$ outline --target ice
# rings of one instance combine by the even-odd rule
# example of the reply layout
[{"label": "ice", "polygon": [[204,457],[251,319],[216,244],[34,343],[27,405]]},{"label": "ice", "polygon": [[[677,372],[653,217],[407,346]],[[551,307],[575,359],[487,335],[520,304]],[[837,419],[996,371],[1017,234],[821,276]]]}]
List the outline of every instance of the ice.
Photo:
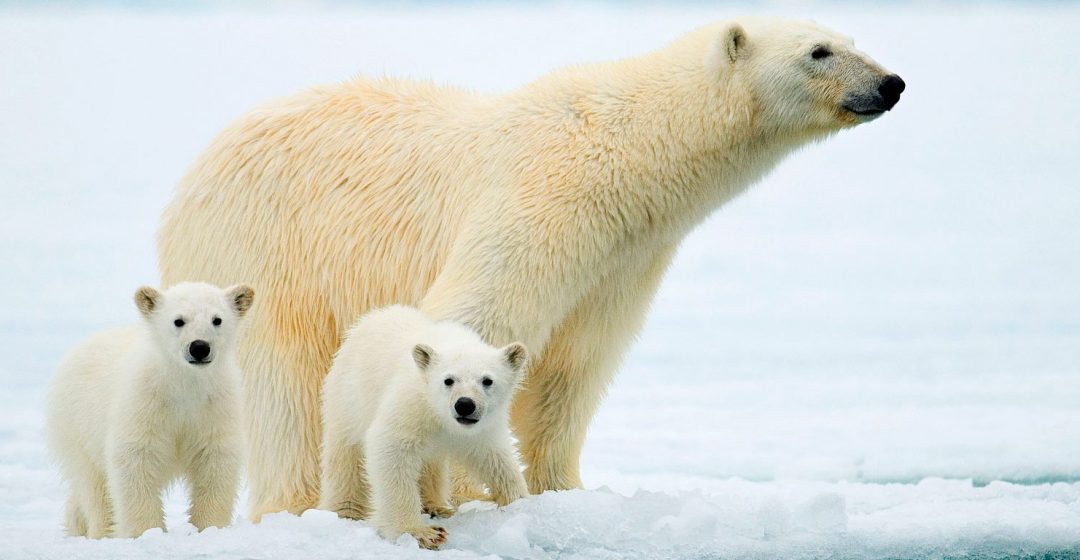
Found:
[{"label": "ice", "polygon": [[839,493],[824,493],[815,496],[805,503],[800,505],[795,512],[795,522],[797,526],[812,532],[833,532],[842,531],[847,528],[846,499]]},{"label": "ice", "polygon": [[[722,4],[446,5],[425,2],[394,9],[340,5],[126,10],[111,7],[0,9],[0,289],[6,290],[0,321],[6,357],[0,361],[0,558],[635,558],[1056,558],[1080,555],[1080,233],[1076,155],[1080,149],[1080,119],[1071,99],[1080,88],[1080,6],[1061,3]],[[472,502],[443,523],[451,533],[445,551],[434,553],[381,540],[370,526],[314,511],[197,533],[185,520],[184,488],[172,488],[166,503],[168,530],[134,540],[93,542],[61,536],[64,490],[45,454],[41,428],[43,389],[63,351],[94,329],[137,320],[130,298],[136,285],[157,282],[153,237],[160,211],[187,164],[229,120],[269,98],[360,72],[429,78],[485,91],[507,91],[557,66],[640,54],[706,21],[761,11],[813,18],[856,38],[857,46],[903,76],[909,85],[894,113],[800,152],[748,193],[721,210],[686,240],[652,307],[650,318],[591,427],[582,462],[585,490],[534,496],[503,509]]]},{"label": "ice", "polygon": [[773,496],[765,499],[758,509],[758,521],[762,527],[762,536],[767,540],[773,540],[782,537],[791,530],[791,511],[777,498]]}]

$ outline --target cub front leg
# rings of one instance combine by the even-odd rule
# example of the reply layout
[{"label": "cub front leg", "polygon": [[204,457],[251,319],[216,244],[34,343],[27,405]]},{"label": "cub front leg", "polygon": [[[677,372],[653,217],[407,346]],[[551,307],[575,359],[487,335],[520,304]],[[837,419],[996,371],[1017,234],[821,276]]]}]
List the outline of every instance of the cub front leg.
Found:
[{"label": "cub front leg", "polygon": [[452,505],[458,506],[471,501],[491,501],[491,498],[481,482],[475,480],[471,471],[455,461],[450,464],[451,498]]},{"label": "cub front leg", "polygon": [[110,536],[113,530],[113,517],[107,481],[107,472],[87,463],[82,464],[83,473],[71,478],[71,493],[67,506],[66,526],[69,536],[86,536],[93,539],[98,539]]},{"label": "cub front leg", "polygon": [[118,537],[137,537],[146,531],[153,528],[165,529],[164,514],[161,495],[164,486],[166,465],[163,456],[155,449],[143,446],[121,446],[109,452],[108,486],[114,509],[116,523],[114,535]]},{"label": "cub front leg", "polygon": [[369,434],[365,448],[369,450],[368,457],[368,476],[371,484],[373,508],[372,522],[382,537],[392,540],[404,533],[410,533],[423,548],[436,549],[446,541],[447,534],[444,528],[425,525],[421,515],[422,505],[420,490],[420,477],[424,461],[422,443],[389,430],[379,430]]},{"label": "cub front leg", "polygon": [[501,507],[509,504],[518,499],[529,495],[529,491],[518,461],[512,447],[508,443],[491,447],[481,446],[471,452],[467,461],[478,478],[484,481],[490,489],[492,499]]},{"label": "cub front leg", "polygon": [[455,509],[448,504],[450,496],[450,485],[447,461],[442,458],[428,460],[424,465],[420,480],[420,489],[423,508],[423,512],[435,517],[450,517],[455,513]]},{"label": "cub front leg", "polygon": [[191,489],[191,503],[189,513],[190,522],[200,531],[210,526],[225,527],[231,523],[236,498],[241,460],[240,454],[238,450],[239,442],[230,440],[212,443],[196,453],[189,468],[188,476]]}]

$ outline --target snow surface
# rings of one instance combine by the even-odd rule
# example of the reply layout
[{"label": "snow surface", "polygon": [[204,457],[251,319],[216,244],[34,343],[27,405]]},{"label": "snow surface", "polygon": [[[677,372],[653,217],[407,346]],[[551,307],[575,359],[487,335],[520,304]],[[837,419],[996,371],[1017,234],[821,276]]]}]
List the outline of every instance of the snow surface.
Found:
[{"label": "snow surface", "polygon": [[1080,114],[1072,106],[1080,84],[1080,6],[1061,4],[889,4],[883,7],[832,4],[504,6],[477,4],[453,8],[422,4],[396,10],[328,8],[231,11],[0,10],[0,285],[0,337],[8,354],[0,368],[0,558],[296,558],[413,557],[432,553],[379,540],[369,527],[315,511],[196,534],[184,522],[184,492],[175,489],[167,501],[169,532],[126,541],[91,542],[61,536],[63,488],[46,456],[41,431],[43,389],[63,351],[94,329],[136,320],[129,296],[138,284],[157,282],[153,238],[160,209],[185,167],[227,121],[268,98],[361,72],[429,78],[488,91],[507,91],[552,68],[576,62],[628,56],[655,47],[703,22],[760,11],[810,17],[855,37],[860,47],[906,79],[909,88],[893,114],[798,153],[747,195],[722,209],[687,240],[656,301],[649,322],[593,424],[582,460],[586,491],[539,495],[499,511],[474,503],[445,523],[452,535],[443,556],[566,557],[933,558],[1061,557],[1080,553],[1080,187],[1075,158],[1080,148]]}]

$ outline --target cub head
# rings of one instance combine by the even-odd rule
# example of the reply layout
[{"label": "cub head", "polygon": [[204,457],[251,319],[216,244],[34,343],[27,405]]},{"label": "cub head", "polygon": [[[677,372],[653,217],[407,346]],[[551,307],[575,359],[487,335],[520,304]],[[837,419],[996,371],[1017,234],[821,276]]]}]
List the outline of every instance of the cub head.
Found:
[{"label": "cub head", "polygon": [[426,382],[428,399],[440,420],[453,429],[472,431],[489,426],[505,425],[513,395],[524,374],[527,357],[526,347],[519,343],[512,344],[497,349],[483,343],[466,349],[448,348],[436,350],[426,344],[418,344],[413,348],[412,357]]},{"label": "cub head", "polygon": [[812,134],[826,133],[873,120],[896,106],[906,85],[899,76],[885,69],[866,54],[856,49],[852,39],[811,22],[764,18],[747,18],[739,21],[723,24],[712,32],[719,37],[714,43],[709,64],[718,72],[731,77],[738,89],[748,91],[758,124],[784,134],[804,132]]},{"label": "cub head", "polygon": [[232,348],[239,323],[251,307],[254,295],[252,288],[246,285],[237,285],[224,289],[205,283],[180,283],[162,292],[150,287],[140,287],[134,295],[135,302],[157,346],[169,360],[177,360],[183,364],[198,368],[211,364],[222,352]]}]

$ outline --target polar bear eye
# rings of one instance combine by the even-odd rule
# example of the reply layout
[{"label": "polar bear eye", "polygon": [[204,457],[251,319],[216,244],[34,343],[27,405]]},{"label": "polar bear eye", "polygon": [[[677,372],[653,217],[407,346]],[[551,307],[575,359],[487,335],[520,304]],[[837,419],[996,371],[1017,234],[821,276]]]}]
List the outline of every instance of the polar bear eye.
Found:
[{"label": "polar bear eye", "polygon": [[811,53],[812,58],[816,60],[824,59],[832,55],[832,53],[827,47],[821,46],[817,46]]},{"label": "polar bear eye", "polygon": [[219,326],[223,323],[220,317],[215,317],[212,321],[213,326]]},{"label": "polar bear eye", "polygon": [[185,325],[185,321],[181,318],[176,318],[173,323],[177,327],[182,327]]},{"label": "polar bear eye", "polygon": [[454,380],[450,378],[446,378],[444,381],[444,384],[449,387],[450,386],[451,386],[454,384]]},{"label": "polar bear eye", "polygon": [[482,381],[482,385],[486,387],[489,387],[493,385],[493,380],[490,378],[484,378]]}]

